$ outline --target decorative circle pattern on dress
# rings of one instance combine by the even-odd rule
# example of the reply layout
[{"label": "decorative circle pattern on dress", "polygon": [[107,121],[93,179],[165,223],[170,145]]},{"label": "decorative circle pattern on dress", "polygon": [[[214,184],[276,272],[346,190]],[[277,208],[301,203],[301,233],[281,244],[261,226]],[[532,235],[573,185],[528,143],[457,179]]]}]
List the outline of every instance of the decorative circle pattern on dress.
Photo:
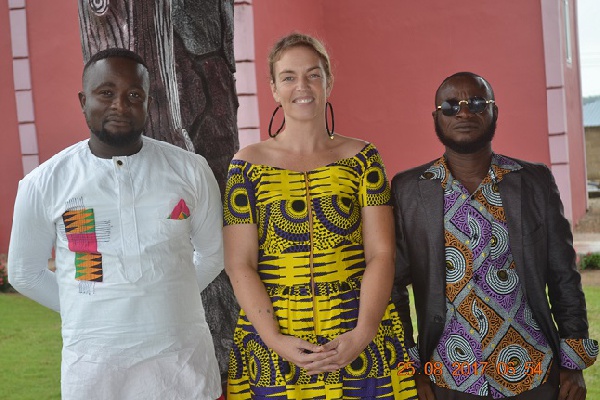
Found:
[{"label": "decorative circle pattern on dress", "polygon": [[246,193],[245,189],[242,184],[236,184],[231,188],[230,194],[231,200],[228,202],[229,206],[229,210],[235,217],[240,218],[248,218],[250,215],[250,211],[248,197]]},{"label": "decorative circle pattern on dress", "polygon": [[372,360],[368,351],[366,351],[361,354],[345,368],[346,373],[350,376],[355,377],[361,377],[366,376],[373,365],[373,360]]},{"label": "decorative circle pattern on dress", "polygon": [[283,218],[287,222],[290,229],[294,229],[294,224],[305,222],[307,218],[306,200],[297,199],[296,200],[280,201],[280,211]]},{"label": "decorative circle pattern on dress", "polygon": [[344,205],[339,196],[333,196],[330,198],[320,198],[314,200],[314,209],[315,215],[319,222],[328,231],[337,235],[347,235],[357,229],[360,222],[360,209],[352,204],[348,206]]}]

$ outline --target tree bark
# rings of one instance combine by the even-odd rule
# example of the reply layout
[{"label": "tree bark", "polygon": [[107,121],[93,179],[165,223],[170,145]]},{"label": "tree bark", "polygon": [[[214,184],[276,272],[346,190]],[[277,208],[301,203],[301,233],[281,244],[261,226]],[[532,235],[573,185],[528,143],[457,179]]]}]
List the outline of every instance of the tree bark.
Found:
[{"label": "tree bark", "polygon": [[[174,144],[205,157],[213,171],[223,194],[229,161],[239,146],[236,115],[238,106],[234,80],[235,62],[233,51],[233,0],[78,0],[81,39],[84,63],[99,50],[114,47],[129,49],[139,54],[147,63],[151,78],[150,95],[154,98],[149,108],[149,119],[145,135]],[[226,374],[230,349],[233,341],[233,333],[239,309],[227,276],[223,273],[201,293],[222,376]]]}]

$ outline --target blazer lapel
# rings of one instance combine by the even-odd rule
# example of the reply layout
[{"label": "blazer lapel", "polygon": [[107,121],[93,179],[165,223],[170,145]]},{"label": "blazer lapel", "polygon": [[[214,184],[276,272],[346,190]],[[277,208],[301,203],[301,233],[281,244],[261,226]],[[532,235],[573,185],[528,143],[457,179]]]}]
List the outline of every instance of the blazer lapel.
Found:
[{"label": "blazer lapel", "polygon": [[[437,266],[434,271],[428,271],[431,278],[430,287],[440,287],[445,288],[445,253],[444,230],[443,191],[440,180],[434,179],[431,180],[419,180],[419,187],[422,209],[426,217],[427,229],[426,229],[428,238],[429,248],[424,248],[423,251],[428,252],[433,262],[424,265]],[[428,259],[427,254],[424,259]]]},{"label": "blazer lapel", "polygon": [[[508,227],[510,248],[515,262],[517,273],[522,283],[525,282],[525,269],[523,249],[522,214],[522,209],[521,174],[517,171],[507,173],[499,183],[499,189]],[[525,290],[525,285],[522,285],[523,290]]]}]

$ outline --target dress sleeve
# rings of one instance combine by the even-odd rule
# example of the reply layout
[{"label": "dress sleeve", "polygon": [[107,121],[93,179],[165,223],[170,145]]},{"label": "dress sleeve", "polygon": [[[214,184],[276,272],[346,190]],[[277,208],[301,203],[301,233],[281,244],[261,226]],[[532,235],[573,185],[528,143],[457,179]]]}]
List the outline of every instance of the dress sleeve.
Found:
[{"label": "dress sleeve", "polygon": [[233,159],[229,167],[225,191],[223,211],[223,226],[239,224],[252,224],[256,223],[255,193],[254,186],[249,177],[248,172],[250,164],[244,161]]},{"label": "dress sleeve", "polygon": [[384,166],[380,155],[376,148],[370,144],[361,152],[360,156],[364,158],[365,168],[361,177],[359,188],[359,203],[361,207],[387,205],[391,205],[391,192],[389,182],[386,175]]}]

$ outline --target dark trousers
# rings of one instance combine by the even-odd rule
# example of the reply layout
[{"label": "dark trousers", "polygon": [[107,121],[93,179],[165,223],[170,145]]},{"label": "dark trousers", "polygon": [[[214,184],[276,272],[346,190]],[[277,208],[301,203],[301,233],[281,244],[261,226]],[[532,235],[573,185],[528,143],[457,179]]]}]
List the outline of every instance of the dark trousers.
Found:
[{"label": "dark trousers", "polygon": [[[508,398],[512,400],[554,400],[558,399],[560,378],[559,377],[559,369],[555,362],[554,362],[551,368],[547,381],[543,384],[536,388]],[[439,387],[432,383],[433,392],[436,400],[481,400],[494,399],[491,395],[484,397],[460,392]]]}]

